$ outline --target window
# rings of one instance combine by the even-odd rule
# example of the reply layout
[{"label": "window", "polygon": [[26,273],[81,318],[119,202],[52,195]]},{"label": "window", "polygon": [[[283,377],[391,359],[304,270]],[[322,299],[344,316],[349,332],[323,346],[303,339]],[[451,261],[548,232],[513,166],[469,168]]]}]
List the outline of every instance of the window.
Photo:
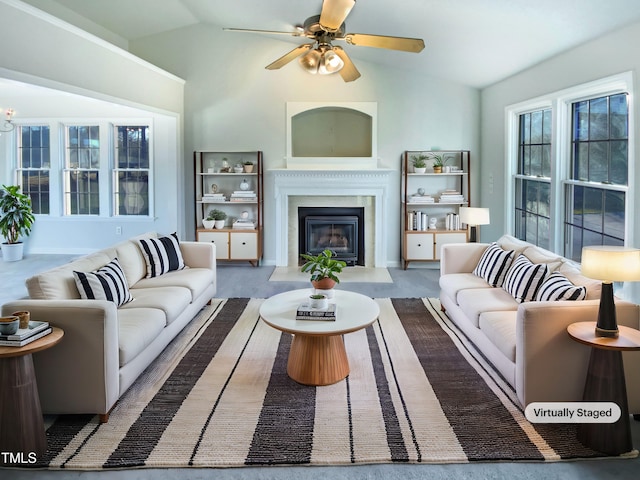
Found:
[{"label": "window", "polygon": [[552,121],[551,108],[525,113],[519,115],[518,167],[515,182],[515,235],[519,238],[544,248],[549,248],[550,230],[550,213],[551,201],[550,192],[551,170],[551,127]]},{"label": "window", "polygon": [[572,119],[571,182],[567,182],[565,189],[567,209],[565,223],[567,235],[565,256],[579,261],[582,247],[586,245],[624,245],[625,233],[626,188],[628,184],[628,93],[599,97],[572,103]]},{"label": "window", "polygon": [[50,170],[51,166],[50,155],[50,128],[45,125],[37,126],[19,126],[17,139],[18,145],[18,166],[17,171],[18,181],[21,186],[22,192],[31,198],[33,213],[38,214],[48,215],[50,211]]},{"label": "window", "polygon": [[625,245],[631,243],[634,217],[630,207],[633,193],[630,183],[630,159],[633,155],[632,131],[629,127],[632,123],[629,99],[633,93],[633,75],[628,72],[550,94],[507,108],[507,118],[509,170],[507,230],[522,239],[580,262],[583,247],[590,245]]},{"label": "window", "polygon": [[66,131],[66,148],[64,178],[64,215],[100,215],[100,168],[101,164],[100,153],[100,126],[67,126]]},{"label": "window", "polygon": [[114,179],[114,211],[116,215],[149,215],[149,177],[150,171],[149,126],[115,126],[115,158]]}]

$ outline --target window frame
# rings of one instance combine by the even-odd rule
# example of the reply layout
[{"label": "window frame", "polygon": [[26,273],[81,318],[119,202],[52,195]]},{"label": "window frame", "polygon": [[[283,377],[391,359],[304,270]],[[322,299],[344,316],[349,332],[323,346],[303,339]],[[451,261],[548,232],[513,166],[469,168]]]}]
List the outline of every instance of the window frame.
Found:
[{"label": "window frame", "polygon": [[[21,123],[16,126],[15,133],[12,137],[12,142],[15,143],[15,154],[11,156],[15,159],[15,184],[20,185],[22,192],[30,196],[30,191],[24,189],[23,172],[47,172],[48,176],[48,205],[49,209],[48,213],[36,212],[34,210],[34,215],[45,217],[51,216],[54,209],[53,202],[54,195],[52,195],[52,182],[55,170],[53,164],[54,151],[55,145],[51,140],[54,131],[49,123],[45,122],[40,122],[36,123]],[[22,160],[22,137],[24,128],[33,128],[36,127],[42,128],[46,127],[49,131],[49,140],[48,151],[49,149],[48,167],[32,168],[34,167],[24,167]],[[32,205],[34,203],[32,198]]]},{"label": "window frame", "polygon": [[549,249],[563,255],[568,241],[564,226],[566,209],[565,191],[568,185],[578,182],[582,185],[604,187],[614,190],[620,190],[620,186],[589,182],[580,182],[571,178],[572,120],[572,103],[593,98],[621,93],[628,93],[628,184],[625,188],[625,200],[624,245],[634,245],[634,221],[631,210],[635,202],[635,178],[634,151],[635,137],[633,72],[624,72],[512,105],[505,107],[506,133],[506,162],[505,189],[507,196],[504,209],[506,231],[515,234],[515,189],[518,164],[518,152],[519,118],[520,114],[551,107],[552,117],[551,181],[550,193],[551,212]]}]

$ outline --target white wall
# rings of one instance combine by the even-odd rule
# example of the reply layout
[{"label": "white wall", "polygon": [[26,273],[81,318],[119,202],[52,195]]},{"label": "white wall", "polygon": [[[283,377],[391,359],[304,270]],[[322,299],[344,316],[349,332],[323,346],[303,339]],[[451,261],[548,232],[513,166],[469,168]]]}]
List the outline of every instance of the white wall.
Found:
[{"label": "white wall", "polygon": [[[640,52],[631,46],[640,44],[640,22],[583,45],[483,90],[481,94],[481,144],[482,170],[480,178],[482,206],[491,208],[491,226],[482,226],[482,241],[494,240],[504,233],[506,212],[504,195],[507,179],[504,174],[506,138],[505,140],[505,108],[510,105],[623,72],[630,71],[634,72],[634,91],[639,92],[637,73],[640,66]],[[632,98],[633,112],[635,119],[635,151],[638,152],[638,143],[640,139],[640,103]],[[640,184],[640,168],[636,168],[637,159],[630,159],[633,181],[636,186]],[[640,222],[636,221],[633,235],[636,247],[640,246]],[[490,175],[494,177],[493,192],[490,188]]]},{"label": "white wall", "polygon": [[[33,122],[55,118],[62,121],[66,119],[100,118],[119,119],[143,118],[152,120],[155,161],[155,218],[66,218],[38,217],[31,236],[26,240],[27,252],[57,253],[62,252],[83,253],[107,246],[130,236],[152,230],[163,232],[177,231],[184,237],[184,208],[175,201],[185,198],[185,181],[181,139],[184,90],[184,81],[165,71],[20,2],[12,0],[0,0],[0,17],[4,25],[0,32],[0,44],[11,47],[0,49],[0,77],[45,88],[33,90],[12,88],[11,82],[0,82],[0,108],[12,107],[17,111],[15,122]],[[8,133],[0,137],[0,179],[2,183],[14,182],[11,146]],[[122,235],[116,235],[116,226],[122,226]]]},{"label": "white wall", "polygon": [[[422,73],[406,70],[393,70],[377,65],[357,60],[355,47],[345,46],[363,76],[354,82],[344,83],[339,75],[324,77],[310,75],[301,70],[296,61],[276,71],[266,71],[264,67],[293,48],[297,44],[263,36],[225,32],[215,27],[194,26],[133,42],[129,46],[133,53],[185,79],[185,158],[189,159],[195,149],[230,150],[260,150],[264,151],[265,169],[285,167],[286,142],[285,107],[287,102],[345,102],[372,101],[378,104],[378,140],[379,166],[396,170],[393,180],[393,191],[387,208],[398,213],[388,228],[388,261],[396,264],[400,257],[400,179],[399,170],[401,153],[408,149],[426,149],[432,147],[470,149],[478,161],[479,137],[479,92],[475,89],[438,80]],[[275,259],[274,231],[269,227],[274,221],[272,182],[268,174],[265,180],[265,263],[273,263]],[[187,202],[185,206],[188,230],[194,235],[192,199],[192,183],[187,179]],[[413,54],[396,52],[406,56],[408,66]],[[186,172],[191,175],[192,167],[187,160]]]}]

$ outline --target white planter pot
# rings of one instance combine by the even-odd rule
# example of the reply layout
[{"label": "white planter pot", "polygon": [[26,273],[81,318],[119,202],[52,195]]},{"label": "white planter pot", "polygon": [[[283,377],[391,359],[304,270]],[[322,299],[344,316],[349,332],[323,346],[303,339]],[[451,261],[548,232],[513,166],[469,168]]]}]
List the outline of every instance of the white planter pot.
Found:
[{"label": "white planter pot", "polygon": [[214,228],[215,220],[208,220],[204,219],[203,222],[203,227],[206,229],[212,229]]},{"label": "white planter pot", "polygon": [[414,172],[422,174],[426,172],[426,167],[418,168],[420,167],[414,167]]},{"label": "white planter pot", "polygon": [[312,296],[309,297],[310,306],[313,308],[322,309],[326,309],[328,306],[328,300],[326,296],[322,296],[322,298],[312,298]]},{"label": "white planter pot", "polygon": [[216,220],[214,226],[214,228],[219,229],[223,229],[225,225],[225,220]]},{"label": "white planter pot", "polygon": [[13,244],[2,243],[1,248],[2,253],[3,261],[7,262],[18,261],[23,258],[23,243],[19,243]]}]

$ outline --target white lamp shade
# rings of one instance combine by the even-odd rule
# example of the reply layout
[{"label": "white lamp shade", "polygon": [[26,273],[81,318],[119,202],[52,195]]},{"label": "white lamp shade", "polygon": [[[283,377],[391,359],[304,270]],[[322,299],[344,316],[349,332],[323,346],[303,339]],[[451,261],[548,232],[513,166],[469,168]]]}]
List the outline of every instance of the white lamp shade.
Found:
[{"label": "white lamp shade", "polygon": [[616,246],[588,246],[582,248],[581,272],[587,277],[600,280],[607,282],[622,281],[636,281],[640,280],[640,249]]},{"label": "white lamp shade", "polygon": [[485,225],[490,224],[490,212],[488,208],[472,207],[460,207],[459,212],[461,222],[472,226],[481,225]]}]

